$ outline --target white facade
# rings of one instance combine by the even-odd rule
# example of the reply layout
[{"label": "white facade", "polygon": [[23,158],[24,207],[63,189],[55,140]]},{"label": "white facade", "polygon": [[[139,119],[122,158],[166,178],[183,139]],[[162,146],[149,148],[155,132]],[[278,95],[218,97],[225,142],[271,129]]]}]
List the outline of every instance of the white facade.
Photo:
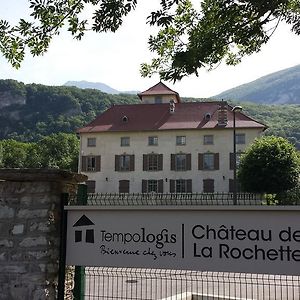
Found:
[{"label": "white facade", "polygon": [[[170,193],[170,180],[177,180],[181,179],[192,180],[192,192],[204,192],[203,180],[208,179],[213,179],[213,192],[229,192],[229,180],[233,178],[233,170],[230,169],[230,155],[233,151],[233,130],[229,128],[221,128],[219,129],[179,130],[151,131],[133,132],[115,132],[81,133],[81,150],[80,169],[82,170],[82,157],[87,157],[100,156],[100,171],[82,171],[89,177],[89,181],[95,182],[95,191],[100,193],[119,192],[119,182],[122,180],[129,180],[129,193],[142,193],[142,180],[162,180],[164,193]],[[218,153],[219,168],[216,170],[199,170],[198,163],[198,153]],[[191,170],[179,171],[175,171],[171,170],[171,154],[181,154],[179,153],[191,154]],[[143,155],[153,153],[163,155],[163,165],[161,171],[143,171]],[[243,152],[247,146],[253,142],[253,140],[261,134],[262,128],[240,128],[236,130],[236,135],[245,134],[245,143],[241,144],[237,144],[237,152]],[[115,155],[134,155],[134,171],[115,171]],[[185,136],[186,140],[185,145],[176,145],[176,136]],[[207,135],[213,136],[213,144],[205,145],[203,137]],[[148,145],[148,137],[155,136],[158,140],[158,145]],[[121,137],[129,137],[130,142],[130,146],[121,146]],[[88,138],[96,141],[95,146],[88,146]]]}]

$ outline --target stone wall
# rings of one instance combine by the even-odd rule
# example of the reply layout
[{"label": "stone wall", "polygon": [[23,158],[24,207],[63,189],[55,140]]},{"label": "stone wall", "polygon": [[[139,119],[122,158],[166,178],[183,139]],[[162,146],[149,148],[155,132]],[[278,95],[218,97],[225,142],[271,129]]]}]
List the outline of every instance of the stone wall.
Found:
[{"label": "stone wall", "polygon": [[0,180],[0,299],[20,299],[24,300],[31,299],[56,299],[60,238],[60,203],[64,192],[74,192],[78,182],[85,180],[84,176],[56,170],[0,170]]}]

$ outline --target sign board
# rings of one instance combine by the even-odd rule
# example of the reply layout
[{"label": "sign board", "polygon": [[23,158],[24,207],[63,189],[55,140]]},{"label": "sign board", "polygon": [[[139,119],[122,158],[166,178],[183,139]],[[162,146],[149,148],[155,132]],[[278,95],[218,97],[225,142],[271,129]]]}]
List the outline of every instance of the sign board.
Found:
[{"label": "sign board", "polygon": [[66,207],[68,212],[67,249],[67,265],[119,267],[180,269],[206,271],[260,273],[273,274],[300,275],[300,207],[272,207],[262,206],[248,207],[239,206],[233,207],[214,206],[203,207],[88,207]]}]

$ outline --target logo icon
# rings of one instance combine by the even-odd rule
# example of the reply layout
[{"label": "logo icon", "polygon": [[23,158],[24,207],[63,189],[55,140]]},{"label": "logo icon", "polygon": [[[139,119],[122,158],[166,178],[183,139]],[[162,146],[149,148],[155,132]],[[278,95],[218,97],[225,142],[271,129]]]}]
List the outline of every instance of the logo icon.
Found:
[{"label": "logo icon", "polygon": [[95,229],[91,228],[94,224],[95,225],[86,215],[82,215],[76,222],[76,223],[72,226],[76,228],[79,227],[85,227],[80,230],[75,230],[75,243],[82,242],[83,238],[83,230],[85,233],[85,242],[88,243],[94,243],[94,230]]}]

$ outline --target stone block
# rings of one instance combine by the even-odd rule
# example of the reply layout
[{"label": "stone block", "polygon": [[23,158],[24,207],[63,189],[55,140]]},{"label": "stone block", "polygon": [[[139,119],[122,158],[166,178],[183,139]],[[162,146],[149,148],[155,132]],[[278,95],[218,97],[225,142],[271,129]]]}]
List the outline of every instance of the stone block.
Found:
[{"label": "stone block", "polygon": [[2,265],[0,263],[0,273],[9,273],[22,274],[27,272],[27,270],[26,265],[22,264],[24,265],[17,264],[13,265],[6,265],[8,264]]},{"label": "stone block", "polygon": [[19,250],[15,250],[17,251],[14,251],[10,253],[10,257],[11,261],[22,261],[24,260],[23,253],[23,252]]},{"label": "stone block", "polygon": [[0,225],[0,236],[3,237],[8,237],[10,234],[11,228],[12,226],[10,222],[1,222]]},{"label": "stone block", "polygon": [[25,195],[24,197],[23,195],[20,199],[20,205],[24,206],[26,207],[31,205],[32,203],[32,196],[30,195]]},{"label": "stone block", "polygon": [[34,218],[42,218],[48,216],[48,210],[46,209],[37,209],[33,210],[25,209],[20,209],[17,215],[18,218],[23,218],[27,219]]},{"label": "stone block", "polygon": [[46,237],[42,236],[38,236],[40,237],[28,237],[22,240],[19,245],[22,247],[31,247],[42,246],[46,246],[48,243]]},{"label": "stone block", "polygon": [[15,235],[19,235],[24,233],[24,224],[18,224],[14,225],[14,226],[12,230],[12,234]]},{"label": "stone block", "polygon": [[32,222],[31,221],[30,226],[29,228],[30,232],[38,231],[43,232],[50,232],[52,228],[53,231],[53,225],[51,228],[51,224],[50,221],[45,221],[47,222]]},{"label": "stone block", "polygon": [[15,211],[12,207],[6,206],[0,206],[0,219],[3,220],[1,219],[13,218],[14,216]]},{"label": "stone block", "polygon": [[38,260],[43,259],[47,257],[50,257],[51,256],[51,252],[46,250],[42,251],[30,251],[26,252],[25,257],[26,255],[26,259],[31,260]]},{"label": "stone block", "polygon": [[5,247],[9,248],[13,247],[13,241],[6,239],[2,239],[4,240],[0,240],[0,247]]},{"label": "stone block", "polygon": [[3,261],[7,261],[8,257],[8,256],[7,252],[0,252],[0,262]]}]

